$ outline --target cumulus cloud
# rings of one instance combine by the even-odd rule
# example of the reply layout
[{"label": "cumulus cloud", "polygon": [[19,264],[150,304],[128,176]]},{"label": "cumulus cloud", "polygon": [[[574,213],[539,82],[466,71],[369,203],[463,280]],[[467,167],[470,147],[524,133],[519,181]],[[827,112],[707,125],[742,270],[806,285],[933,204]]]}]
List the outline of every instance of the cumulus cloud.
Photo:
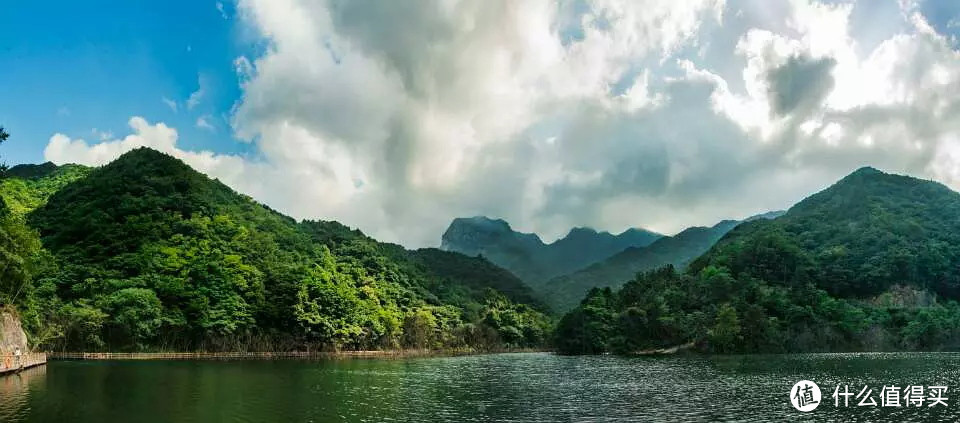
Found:
[{"label": "cumulus cloud", "polygon": [[115,138],[112,132],[105,130],[102,131],[96,128],[92,128],[91,132],[98,140],[102,141],[106,141]]},{"label": "cumulus cloud", "polygon": [[[171,155],[184,161],[196,169],[233,186],[242,188],[244,192],[258,198],[263,197],[276,186],[285,181],[286,175],[276,167],[240,156],[214,153],[210,151],[188,151],[178,147],[179,134],[176,130],[161,122],[151,123],[142,117],[132,117],[127,121],[132,133],[121,139],[101,139],[99,143],[91,144],[82,139],[73,139],[66,135],[58,133],[51,137],[44,151],[44,158],[57,164],[76,163],[92,166],[99,166],[109,163],[124,153],[140,147],[148,147]],[[287,195],[293,192],[280,187]],[[110,135],[99,132],[98,135]]]},{"label": "cumulus cloud", "polygon": [[[296,217],[337,219],[382,239],[412,246],[436,245],[445,226],[455,216],[483,214],[506,218],[516,227],[554,238],[577,224],[615,231],[638,225],[665,232],[786,207],[862,165],[931,177],[960,188],[960,61],[952,40],[913,3],[736,0],[652,1],[604,0],[474,0],[403,3],[384,1],[241,0],[237,6],[238,22],[265,39],[266,50],[258,57],[239,57],[234,63],[243,94],[232,112],[231,125],[238,139],[256,144],[257,159],[178,149],[174,129],[133,118],[131,136],[94,145],[55,134],[47,148],[47,158],[98,164],[137,143],[162,148],[234,187]],[[204,95],[203,79],[187,105],[189,109]]]},{"label": "cumulus cloud", "polygon": [[58,164],[67,163],[78,163],[94,166],[98,166],[108,163],[124,153],[138,147],[145,146],[169,153],[174,152],[177,138],[176,130],[163,124],[151,125],[141,117],[132,117],[128,123],[134,133],[120,140],[106,140],[92,145],[81,139],[73,139],[63,134],[58,133],[52,136],[44,151],[44,158]]}]

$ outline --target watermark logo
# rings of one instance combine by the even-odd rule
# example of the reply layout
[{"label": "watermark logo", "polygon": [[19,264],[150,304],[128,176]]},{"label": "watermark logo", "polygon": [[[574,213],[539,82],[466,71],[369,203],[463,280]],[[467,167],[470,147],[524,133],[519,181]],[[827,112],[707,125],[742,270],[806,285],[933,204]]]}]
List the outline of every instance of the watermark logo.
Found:
[{"label": "watermark logo", "polygon": [[790,392],[790,400],[794,408],[802,412],[808,412],[812,411],[818,407],[821,401],[821,392],[817,384],[811,381],[805,380],[801,380],[794,385]]},{"label": "watermark logo", "polygon": [[[934,407],[941,406],[946,407],[949,399],[946,395],[948,387],[944,385],[931,386],[911,385],[904,388],[894,385],[884,385],[877,395],[880,399],[879,407]],[[850,407],[852,401],[856,407],[870,406],[874,407],[878,406],[875,396],[875,389],[865,385],[857,392],[856,388],[851,392],[849,385],[837,385],[832,395],[835,407]]]},{"label": "watermark logo", "polygon": [[[947,407],[949,399],[947,395],[949,388],[945,385],[885,385],[881,387],[865,385],[861,388],[857,385],[837,384],[832,394],[834,408],[865,407],[896,407],[920,409],[926,408]],[[794,385],[790,391],[790,400],[794,408],[801,412],[809,412],[815,410],[821,403],[821,390],[817,384],[808,380],[802,380]]]}]

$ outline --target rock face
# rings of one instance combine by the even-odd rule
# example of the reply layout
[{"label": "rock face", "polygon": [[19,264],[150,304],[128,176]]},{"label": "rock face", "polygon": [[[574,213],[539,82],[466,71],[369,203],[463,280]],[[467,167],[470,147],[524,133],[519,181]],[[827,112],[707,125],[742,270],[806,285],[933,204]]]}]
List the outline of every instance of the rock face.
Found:
[{"label": "rock face", "polygon": [[23,330],[19,319],[12,313],[4,311],[0,313],[0,354],[6,354],[13,353],[16,347],[20,347],[23,353],[27,353],[29,350],[27,338]]}]

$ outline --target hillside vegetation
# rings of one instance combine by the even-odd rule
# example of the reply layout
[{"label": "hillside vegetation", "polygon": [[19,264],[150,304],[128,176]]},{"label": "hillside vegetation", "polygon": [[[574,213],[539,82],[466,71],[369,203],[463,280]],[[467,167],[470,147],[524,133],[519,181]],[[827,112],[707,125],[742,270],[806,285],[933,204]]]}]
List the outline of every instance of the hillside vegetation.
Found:
[{"label": "hillside vegetation", "polygon": [[87,175],[91,169],[87,167],[73,164],[58,166],[49,162],[39,165],[33,165],[27,164],[14,166],[7,171],[6,177],[0,180],[0,191],[7,206],[14,214],[23,215],[41,206],[57,191],[68,184]]},{"label": "hillside vegetation", "polygon": [[640,275],[618,291],[596,288],[558,324],[557,345],[564,353],[634,352],[695,341],[700,350],[718,352],[765,352],[957,349],[960,340],[960,195],[938,183],[862,168],[823,191],[803,200],[778,219],[753,221],[739,225],[682,273],[669,266]]},{"label": "hillside vegetation", "polygon": [[674,236],[665,236],[645,247],[632,247],[579,271],[554,278],[544,284],[546,301],[553,310],[564,312],[574,308],[588,291],[594,288],[618,288],[631,279],[638,273],[647,271],[669,265],[679,268],[684,267],[691,261],[705,252],[725,234],[740,222],[725,220],[711,227],[695,227],[686,229]]},{"label": "hillside vegetation", "polygon": [[550,323],[521,280],[484,260],[435,250],[408,251],[395,245],[381,243],[335,222],[297,221],[276,212],[199,173],[173,157],[141,147],[96,170],[73,166],[11,169],[11,176],[0,185],[0,194],[9,206],[3,216],[0,247],[9,246],[8,268],[20,275],[0,285],[0,302],[16,304],[35,343],[59,350],[246,350],[426,348],[478,348],[541,346],[550,329]]}]

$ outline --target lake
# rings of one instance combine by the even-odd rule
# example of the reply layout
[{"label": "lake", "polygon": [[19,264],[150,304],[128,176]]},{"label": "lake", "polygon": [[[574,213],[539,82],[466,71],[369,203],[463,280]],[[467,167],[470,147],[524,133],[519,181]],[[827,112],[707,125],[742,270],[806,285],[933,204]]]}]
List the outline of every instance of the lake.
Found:
[{"label": "lake", "polygon": [[[848,421],[875,421],[881,419],[900,421],[960,420],[960,370],[960,353],[907,353],[699,356],[628,358],[605,356],[565,357],[544,353],[525,353],[454,357],[389,360],[262,361],[54,361],[16,376],[0,377],[0,421],[23,422],[214,422],[218,421],[281,422],[389,421],[408,422],[439,421],[472,422],[634,421],[801,420],[841,419]],[[880,392],[884,386],[947,386],[947,406],[899,407],[859,406],[852,396],[848,407],[835,407],[832,395],[836,386],[848,385],[851,392],[859,393],[865,384],[872,390],[874,400],[881,405]],[[795,410],[788,399],[792,386],[802,378],[817,382],[824,395],[818,408],[808,414]]]}]

